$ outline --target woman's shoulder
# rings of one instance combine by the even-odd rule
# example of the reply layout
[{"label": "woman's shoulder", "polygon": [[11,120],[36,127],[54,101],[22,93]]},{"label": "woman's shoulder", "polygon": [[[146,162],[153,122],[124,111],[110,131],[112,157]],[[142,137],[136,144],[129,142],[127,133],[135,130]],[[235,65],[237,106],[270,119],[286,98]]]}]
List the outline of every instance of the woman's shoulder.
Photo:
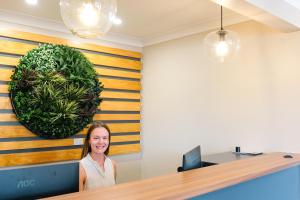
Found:
[{"label": "woman's shoulder", "polygon": [[87,160],[87,156],[84,157],[80,159],[82,160],[79,160],[79,162],[85,162],[83,161]]},{"label": "woman's shoulder", "polygon": [[106,156],[106,158],[110,163],[111,161],[111,163],[114,167],[116,165],[116,161],[112,159],[108,156]]},{"label": "woman's shoulder", "polygon": [[82,158],[79,162],[83,167],[86,165],[88,165],[90,163],[89,154],[88,155]]},{"label": "woman's shoulder", "polygon": [[111,159],[112,164],[115,166],[116,165],[116,161]]}]

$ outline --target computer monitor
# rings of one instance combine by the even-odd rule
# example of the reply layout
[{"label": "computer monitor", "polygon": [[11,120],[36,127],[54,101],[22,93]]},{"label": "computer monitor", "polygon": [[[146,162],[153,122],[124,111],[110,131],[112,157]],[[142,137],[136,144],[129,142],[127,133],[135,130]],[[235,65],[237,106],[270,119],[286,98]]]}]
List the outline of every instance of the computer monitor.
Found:
[{"label": "computer monitor", "polygon": [[45,164],[30,166],[23,167],[5,168],[0,168],[0,199],[23,199],[34,199],[41,198],[63,194],[75,192],[79,191],[79,162],[66,162],[62,163]]},{"label": "computer monitor", "polygon": [[182,170],[184,171],[198,168],[202,167],[201,157],[201,153],[200,146],[198,146],[196,147],[190,151],[183,155],[183,159]]}]

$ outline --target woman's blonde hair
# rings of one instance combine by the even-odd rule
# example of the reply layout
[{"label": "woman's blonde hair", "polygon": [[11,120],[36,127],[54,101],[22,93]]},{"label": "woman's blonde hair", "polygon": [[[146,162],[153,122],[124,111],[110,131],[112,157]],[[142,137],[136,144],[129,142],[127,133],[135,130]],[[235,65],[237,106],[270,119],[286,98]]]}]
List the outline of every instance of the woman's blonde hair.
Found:
[{"label": "woman's blonde hair", "polygon": [[111,134],[110,130],[108,126],[102,122],[94,122],[89,128],[86,136],[82,152],[81,158],[83,158],[88,155],[87,154],[91,152],[91,147],[89,143],[89,142],[91,135],[92,131],[97,128],[104,128],[108,131],[109,135],[109,143],[108,147],[104,153],[106,155],[108,155],[109,151],[110,144],[111,138]]}]

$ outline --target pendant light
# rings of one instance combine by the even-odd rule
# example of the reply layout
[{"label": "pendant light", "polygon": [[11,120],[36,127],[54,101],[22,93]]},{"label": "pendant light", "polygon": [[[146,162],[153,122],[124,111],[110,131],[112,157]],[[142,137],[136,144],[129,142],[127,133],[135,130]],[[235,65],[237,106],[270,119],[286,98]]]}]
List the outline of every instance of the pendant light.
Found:
[{"label": "pendant light", "polygon": [[210,58],[217,62],[223,63],[225,61],[231,58],[239,51],[240,45],[240,41],[238,36],[235,32],[227,30],[224,30],[223,25],[223,8],[221,5],[221,27],[219,30],[215,31],[212,32],[207,35],[204,40],[204,45],[206,52]]},{"label": "pendant light", "polygon": [[85,38],[94,38],[102,36],[109,31],[112,25],[117,13],[117,5],[116,0],[60,0],[60,12],[64,23],[69,30],[74,34],[80,37]]}]

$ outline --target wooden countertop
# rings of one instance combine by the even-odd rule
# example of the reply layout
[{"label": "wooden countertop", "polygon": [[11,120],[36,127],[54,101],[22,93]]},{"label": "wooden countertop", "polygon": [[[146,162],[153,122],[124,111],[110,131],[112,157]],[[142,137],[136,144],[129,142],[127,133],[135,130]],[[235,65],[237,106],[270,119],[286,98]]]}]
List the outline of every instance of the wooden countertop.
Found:
[{"label": "wooden countertop", "polygon": [[294,158],[282,158],[287,153],[271,153],[235,161],[234,161],[204,168],[152,178],[144,180],[121,184],[112,187],[74,193],[50,198],[48,199],[66,199],[79,200],[83,199],[87,200],[98,199],[123,199],[131,199],[129,200],[138,199],[186,199],[210,192],[230,186],[284,169],[300,164],[300,154],[290,154]]}]

